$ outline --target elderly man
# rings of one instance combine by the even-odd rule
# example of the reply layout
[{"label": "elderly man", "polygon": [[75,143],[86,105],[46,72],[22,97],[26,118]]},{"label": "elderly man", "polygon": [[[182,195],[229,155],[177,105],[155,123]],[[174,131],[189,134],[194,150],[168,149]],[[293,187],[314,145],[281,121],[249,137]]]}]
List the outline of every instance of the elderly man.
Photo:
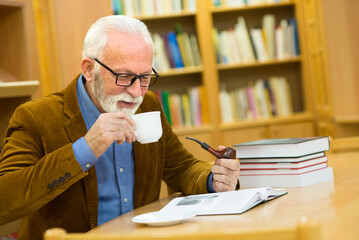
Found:
[{"label": "elderly man", "polygon": [[[100,19],[92,25],[85,37],[81,64],[82,72],[62,91],[40,99],[26,103],[17,108],[10,122],[0,160],[0,225],[23,217],[19,239],[42,239],[42,235],[45,230],[52,227],[61,227],[70,232],[84,232],[129,211],[158,199],[162,179],[174,190],[189,194],[234,190],[239,176],[239,163],[232,159],[218,159],[213,167],[206,162],[196,159],[184,148],[166,120],[158,99],[148,88],[153,85],[159,76],[152,67],[153,54],[152,41],[146,26],[142,22],[130,17],[122,16],[109,16]],[[157,143],[141,144],[135,140],[135,124],[129,115],[150,111],[161,111],[163,134]]]}]

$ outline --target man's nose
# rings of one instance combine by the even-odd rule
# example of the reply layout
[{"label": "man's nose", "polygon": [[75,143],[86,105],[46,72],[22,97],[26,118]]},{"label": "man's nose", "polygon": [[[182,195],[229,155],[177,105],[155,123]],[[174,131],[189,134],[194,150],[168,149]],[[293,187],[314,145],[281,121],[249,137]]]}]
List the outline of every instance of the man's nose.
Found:
[{"label": "man's nose", "polygon": [[[134,97],[138,97],[142,95],[142,91],[140,90],[142,90],[140,79],[139,77],[136,77],[132,85],[128,87],[127,87],[126,91]],[[138,78],[138,82],[137,80]]]}]

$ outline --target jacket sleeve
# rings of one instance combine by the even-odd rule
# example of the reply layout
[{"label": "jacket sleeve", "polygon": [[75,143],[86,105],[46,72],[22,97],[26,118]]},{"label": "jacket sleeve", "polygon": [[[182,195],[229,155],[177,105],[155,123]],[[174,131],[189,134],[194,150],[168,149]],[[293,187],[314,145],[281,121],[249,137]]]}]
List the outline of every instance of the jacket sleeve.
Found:
[{"label": "jacket sleeve", "polygon": [[[71,143],[61,127],[55,127],[56,132],[48,132],[43,128],[42,123],[52,119],[46,119],[46,115],[42,116],[36,115],[25,105],[18,107],[10,121],[5,140],[5,144],[0,156],[0,225],[28,215],[36,211],[45,205],[72,185],[87,174],[82,171],[81,167],[76,160],[72,148]],[[52,141],[47,141],[48,138],[61,139],[56,146]]]}]

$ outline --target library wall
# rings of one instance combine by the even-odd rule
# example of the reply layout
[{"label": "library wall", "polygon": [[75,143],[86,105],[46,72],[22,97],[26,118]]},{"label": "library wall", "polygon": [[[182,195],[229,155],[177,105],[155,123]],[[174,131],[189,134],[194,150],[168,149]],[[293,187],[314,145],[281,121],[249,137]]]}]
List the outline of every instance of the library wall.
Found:
[{"label": "library wall", "polygon": [[[172,32],[178,37],[181,33],[184,39],[195,36],[200,59],[200,63],[191,64],[186,61],[187,56],[183,56],[183,66],[173,66],[168,58],[167,68],[162,59],[156,55],[154,64],[161,76],[158,82],[152,89],[161,99],[166,98],[173,102],[183,101],[184,94],[190,99],[192,94],[201,100],[197,103],[200,113],[191,113],[191,116],[200,116],[187,122],[183,116],[177,117],[184,111],[183,107],[168,109],[168,118],[174,121],[172,126],[179,136],[206,137],[203,141],[215,146],[222,144],[234,144],[263,137],[289,137],[309,135],[315,135],[314,120],[308,65],[306,58],[307,54],[303,37],[304,28],[301,16],[302,7],[300,1],[282,1],[270,3],[249,4],[238,6],[219,5],[212,0],[202,1],[185,0],[182,5],[178,5],[178,1],[169,1],[167,6],[154,6],[152,2],[141,2],[145,6],[135,5],[142,1],[118,1],[102,0],[100,5],[98,1],[66,1],[53,0],[46,3],[39,0],[33,0],[39,2],[37,17],[42,22],[51,22],[38,40],[47,48],[44,52],[42,62],[53,62],[55,66],[48,66],[45,76],[55,81],[45,84],[46,94],[61,89],[79,72],[79,65],[81,58],[82,40],[90,24],[99,17],[115,13],[131,15],[139,18],[147,24],[152,34],[156,34],[162,38]],[[243,17],[249,36],[253,28],[262,32],[265,16],[269,15],[273,26],[282,25],[283,29],[287,29],[287,34],[291,33],[292,42],[287,44],[286,52],[264,59],[258,59],[259,55],[249,61],[226,62],[218,61],[218,54],[212,32],[212,28],[216,28],[219,33],[227,32],[234,28],[238,22],[238,17]],[[277,106],[277,109],[288,109],[277,113],[271,112],[270,116],[257,113],[252,109],[247,109],[245,117],[238,117],[238,113],[232,113],[237,116],[226,120],[225,112],[235,110],[221,100],[222,88],[228,95],[232,90],[251,87],[260,79],[267,81],[271,78],[280,78],[283,94],[277,93],[278,96],[287,95],[283,100],[277,99],[283,103],[284,107]],[[271,129],[289,122],[300,125],[309,130],[304,132],[282,131],[275,134]],[[241,138],[231,139],[226,136],[227,129],[243,130],[249,126]],[[256,128],[265,129],[265,135],[246,132]],[[267,108],[271,104],[268,99],[263,107]],[[255,105],[260,100],[253,100]],[[253,49],[254,56],[258,50]],[[177,111],[171,115],[170,111]],[[305,127],[311,123],[312,127]],[[49,11],[40,11],[42,8]]]}]

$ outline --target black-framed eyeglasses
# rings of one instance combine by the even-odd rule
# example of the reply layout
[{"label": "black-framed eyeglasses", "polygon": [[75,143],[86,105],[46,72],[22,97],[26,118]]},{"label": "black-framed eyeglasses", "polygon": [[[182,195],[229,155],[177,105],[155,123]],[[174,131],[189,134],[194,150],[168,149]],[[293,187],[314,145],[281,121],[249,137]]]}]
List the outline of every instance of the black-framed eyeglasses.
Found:
[{"label": "black-framed eyeglasses", "polygon": [[154,74],[145,74],[139,75],[127,73],[117,73],[115,72],[96,58],[93,58],[93,60],[100,64],[103,67],[112,73],[112,74],[116,76],[116,82],[115,82],[117,86],[127,87],[131,86],[138,78],[140,81],[140,86],[143,87],[149,87],[154,85],[159,77],[159,75],[153,67],[152,68],[152,72],[153,70]]}]

